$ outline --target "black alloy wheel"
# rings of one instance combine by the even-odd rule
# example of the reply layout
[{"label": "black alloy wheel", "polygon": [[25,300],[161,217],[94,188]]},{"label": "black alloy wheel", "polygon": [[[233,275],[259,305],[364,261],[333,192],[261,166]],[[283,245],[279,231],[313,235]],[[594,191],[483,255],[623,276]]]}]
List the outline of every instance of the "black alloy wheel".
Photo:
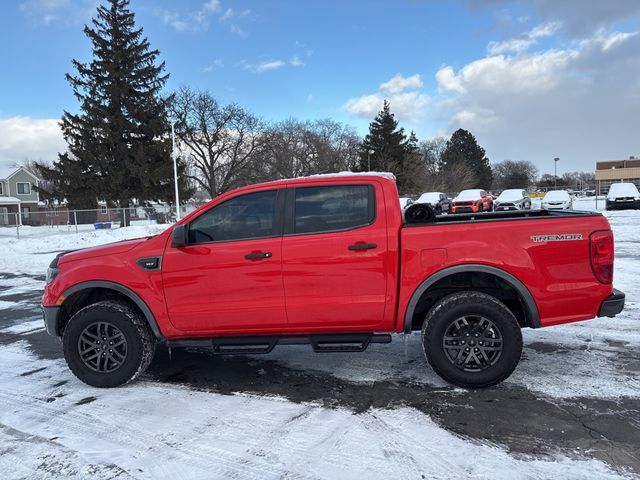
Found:
[{"label": "black alloy wheel", "polygon": [[127,358],[127,341],[124,335],[117,327],[110,323],[102,322],[97,322],[89,325],[83,330],[78,339],[78,353],[84,364],[93,371],[103,373],[110,373],[120,368]]},{"label": "black alloy wheel", "polygon": [[472,315],[466,315],[451,321],[445,331],[442,343],[447,359],[457,368],[464,371],[475,372],[484,370],[495,364],[499,359],[502,353],[503,347],[502,335],[498,327],[490,320],[482,316]]}]

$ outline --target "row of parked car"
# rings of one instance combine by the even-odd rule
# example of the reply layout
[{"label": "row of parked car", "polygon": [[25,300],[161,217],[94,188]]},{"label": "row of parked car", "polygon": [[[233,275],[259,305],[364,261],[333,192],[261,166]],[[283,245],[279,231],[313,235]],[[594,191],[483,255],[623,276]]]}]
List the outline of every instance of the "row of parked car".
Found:
[{"label": "row of parked car", "polygon": [[500,195],[495,196],[482,189],[468,189],[460,192],[457,196],[452,199],[442,192],[427,192],[422,194],[415,202],[411,199],[407,197],[400,197],[401,207],[404,208],[414,203],[421,203],[431,205],[436,214],[454,213],[476,213],[486,211],[495,211],[526,210],[531,208],[531,200],[525,190],[521,189],[512,189],[504,190]]},{"label": "row of parked car", "polygon": [[[400,202],[403,209],[414,203],[430,204],[436,214],[473,213],[491,211],[529,210],[532,206],[532,201],[525,189],[508,189],[495,196],[482,189],[469,189],[461,191],[455,198],[449,198],[444,192],[425,192],[415,201],[408,197],[401,197]],[[640,194],[636,186],[632,183],[621,182],[612,184],[606,197],[606,210],[629,208],[640,209]],[[549,210],[569,210],[573,208],[573,194],[566,190],[554,190],[546,192],[542,199],[541,208]]]}]

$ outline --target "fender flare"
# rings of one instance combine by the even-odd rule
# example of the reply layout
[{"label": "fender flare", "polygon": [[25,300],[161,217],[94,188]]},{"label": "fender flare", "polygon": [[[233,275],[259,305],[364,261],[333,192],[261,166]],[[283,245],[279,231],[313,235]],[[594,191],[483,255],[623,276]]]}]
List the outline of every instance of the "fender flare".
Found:
[{"label": "fender flare", "polygon": [[445,268],[433,274],[427,278],[417,287],[412,296],[407,307],[404,320],[404,333],[410,333],[411,331],[413,316],[419,300],[423,293],[440,280],[453,274],[473,272],[492,274],[500,278],[515,289],[524,301],[524,305],[529,319],[531,328],[539,328],[541,325],[537,306],[533,297],[527,288],[518,278],[507,272],[496,267],[480,264],[464,264]]},{"label": "fender flare", "polygon": [[74,294],[86,289],[97,288],[109,289],[115,291],[124,295],[136,304],[136,305],[142,312],[155,337],[162,340],[164,338],[160,330],[153,314],[151,310],[143,300],[132,290],[120,284],[110,281],[98,280],[100,281],[88,281],[79,283],[71,287],[62,293],[65,299]]}]

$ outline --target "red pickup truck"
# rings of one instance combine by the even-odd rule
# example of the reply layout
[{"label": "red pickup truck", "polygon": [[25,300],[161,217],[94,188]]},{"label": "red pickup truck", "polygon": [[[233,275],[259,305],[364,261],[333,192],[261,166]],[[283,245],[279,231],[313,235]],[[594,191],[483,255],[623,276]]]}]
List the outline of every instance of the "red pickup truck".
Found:
[{"label": "red pickup truck", "polygon": [[364,350],[372,343],[390,343],[393,334],[421,330],[424,355],[437,373],[455,385],[472,388],[495,385],[509,376],[521,357],[523,327],[537,328],[605,316],[615,316],[624,307],[624,294],[613,288],[613,236],[606,218],[596,212],[524,211],[433,216],[411,223],[404,221],[394,180],[382,174],[318,176],[252,185],[219,196],[158,235],[60,254],[51,262],[42,303],[46,330],[62,339],[64,355],[72,372],[84,382],[99,387],[114,387],[132,380],[150,364],[156,342],[163,342],[169,347],[204,347],[221,354],[269,353],[278,344],[310,344],[316,352],[355,352]]}]

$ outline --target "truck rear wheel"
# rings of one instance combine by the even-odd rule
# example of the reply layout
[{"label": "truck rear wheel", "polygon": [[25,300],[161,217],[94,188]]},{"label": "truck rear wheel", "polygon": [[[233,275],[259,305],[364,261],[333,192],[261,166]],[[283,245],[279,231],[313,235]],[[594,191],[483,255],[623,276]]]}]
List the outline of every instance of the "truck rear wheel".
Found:
[{"label": "truck rear wheel", "polygon": [[138,312],[127,304],[110,300],[88,305],[77,312],[70,320],[63,333],[63,350],[66,362],[73,373],[83,382],[96,387],[116,387],[131,381],[146,370],[152,359],[154,350],[154,338],[145,321]]},{"label": "truck rear wheel", "polygon": [[492,296],[479,292],[459,292],[444,297],[431,308],[424,321],[422,331],[422,343],[425,356],[435,372],[448,382],[464,388],[481,388],[495,385],[508,378],[518,364],[522,350],[522,334],[517,321],[509,309],[501,302]]}]

